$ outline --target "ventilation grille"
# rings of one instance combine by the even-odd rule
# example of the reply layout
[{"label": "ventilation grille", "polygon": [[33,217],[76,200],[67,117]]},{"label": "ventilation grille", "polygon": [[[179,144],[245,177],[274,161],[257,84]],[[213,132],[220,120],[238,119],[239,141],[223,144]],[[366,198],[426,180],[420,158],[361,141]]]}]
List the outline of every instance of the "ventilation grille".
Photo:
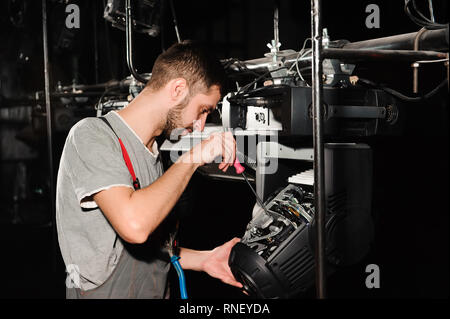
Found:
[{"label": "ventilation grille", "polygon": [[328,199],[327,206],[329,213],[333,214],[337,214],[345,212],[347,199],[347,195],[345,191],[342,191],[328,196]]},{"label": "ventilation grille", "polygon": [[300,285],[302,281],[302,277],[309,271],[314,267],[314,259],[307,248],[308,247],[304,247],[296,254],[290,259],[289,259],[279,266],[281,270],[288,280],[290,284],[291,289],[297,289]]}]

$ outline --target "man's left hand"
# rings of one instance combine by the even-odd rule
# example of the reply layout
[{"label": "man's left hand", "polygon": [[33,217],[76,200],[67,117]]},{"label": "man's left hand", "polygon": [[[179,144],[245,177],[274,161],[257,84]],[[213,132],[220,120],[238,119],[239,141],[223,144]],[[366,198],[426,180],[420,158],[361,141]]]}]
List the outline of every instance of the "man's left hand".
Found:
[{"label": "man's left hand", "polygon": [[219,279],[224,283],[240,288],[244,286],[235,279],[228,264],[229,255],[231,250],[234,245],[241,240],[238,238],[233,238],[233,239],[220,246],[217,247],[209,252],[208,256],[205,259],[202,266],[203,270],[207,273],[212,277]]}]

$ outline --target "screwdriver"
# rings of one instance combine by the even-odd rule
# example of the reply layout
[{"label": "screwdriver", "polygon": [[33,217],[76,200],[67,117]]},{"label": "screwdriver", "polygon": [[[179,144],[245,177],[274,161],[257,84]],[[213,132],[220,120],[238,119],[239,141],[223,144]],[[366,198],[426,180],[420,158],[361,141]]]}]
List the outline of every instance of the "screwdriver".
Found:
[{"label": "screwdriver", "polygon": [[236,158],[233,165],[235,169],[237,174],[241,174],[243,176],[249,187],[252,191],[254,194],[259,205],[263,208],[266,213],[266,214],[270,215],[262,201],[253,188],[250,183],[247,177],[244,173],[245,169],[240,163],[236,154]]},{"label": "screwdriver", "polygon": [[[251,185],[247,177],[244,173],[245,169],[240,163],[237,157],[237,149],[236,151],[236,157],[234,162],[233,165],[235,169],[237,174],[241,174],[244,178],[249,187],[255,196],[257,203],[263,208],[266,213],[266,214],[270,215],[265,206],[263,202],[257,194],[256,192]],[[231,128],[224,128],[224,131],[227,132],[231,132]]]}]

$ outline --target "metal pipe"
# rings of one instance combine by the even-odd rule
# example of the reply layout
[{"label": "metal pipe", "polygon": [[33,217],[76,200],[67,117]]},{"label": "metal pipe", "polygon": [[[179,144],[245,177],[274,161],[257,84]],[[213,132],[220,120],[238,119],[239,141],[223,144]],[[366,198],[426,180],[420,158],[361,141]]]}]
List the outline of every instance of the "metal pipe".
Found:
[{"label": "metal pipe", "polygon": [[177,42],[180,43],[181,43],[181,39],[178,27],[178,25],[175,10],[173,2],[173,0],[168,1],[170,2],[171,9],[173,20],[175,30],[177,38]]},{"label": "metal pipe", "polygon": [[[419,32],[412,33],[402,34],[388,37],[373,39],[345,44],[341,49],[334,48],[336,50],[356,50],[354,51],[339,51],[340,55],[356,52],[352,57],[356,59],[356,54],[361,55],[360,60],[374,59],[368,52],[358,52],[363,50],[368,51],[370,50],[380,58],[396,60],[403,54],[414,49],[414,40]],[[448,28],[436,30],[426,30],[421,36],[419,40],[422,50],[437,51],[447,51],[449,46],[448,39]],[[260,58],[242,61],[230,65],[230,69],[237,72],[241,70],[240,65],[245,65],[249,70],[257,72],[266,72],[273,63],[272,58]],[[284,65],[288,67],[296,61],[298,54],[299,53],[295,52],[284,57]],[[310,65],[311,57],[307,56],[299,59],[299,66]],[[328,48],[323,54],[331,54],[333,48]],[[413,61],[417,58],[421,59],[421,56],[416,56],[410,60]],[[439,58],[432,55],[432,59]]]},{"label": "metal pipe", "polygon": [[450,88],[449,69],[449,53],[447,53],[447,60],[445,64],[447,71],[447,77],[448,91]]},{"label": "metal pipe", "polygon": [[380,50],[348,49],[327,48],[322,50],[322,59],[338,59],[345,62],[368,61],[385,61],[389,60],[394,61],[412,61],[446,59],[446,53],[433,51],[398,50]]},{"label": "metal pipe", "polygon": [[429,9],[430,13],[430,19],[434,24],[435,22],[435,20],[434,13],[432,0],[428,0]]},{"label": "metal pipe", "polygon": [[279,1],[277,0],[275,1],[274,14],[274,35],[275,47],[276,51],[278,51],[279,37]]},{"label": "metal pipe", "polygon": [[[414,32],[410,33],[402,34],[392,36],[367,40],[344,44],[343,49],[357,49],[398,50],[412,50],[414,46],[414,40],[416,37],[418,32]],[[427,30],[421,37],[420,46],[423,50],[440,51],[448,51],[449,44],[448,39],[448,25],[447,28],[436,30]]]},{"label": "metal pipe", "polygon": [[64,86],[57,88],[57,91],[62,91],[60,92],[78,90],[84,91],[93,90],[98,90],[117,87],[117,88],[128,85],[131,80],[127,79],[119,81],[115,80],[111,80],[107,82],[100,83],[88,85],[82,84],[75,84]]},{"label": "metal pipe", "polygon": [[324,157],[323,126],[323,112],[322,67],[322,58],[321,54],[322,48],[321,2],[320,0],[311,0],[312,50],[313,57],[312,64],[312,97],[313,119],[314,172],[315,225],[316,229],[315,261],[316,263],[316,294],[319,299],[324,299],[326,296],[325,243],[325,217],[326,213],[325,198]]},{"label": "metal pipe", "polygon": [[[420,64],[416,62],[415,61],[412,65],[413,71],[413,93],[418,93],[418,69]],[[419,43],[421,35],[427,30],[424,28],[422,28],[416,35],[415,39],[414,40],[414,50],[417,51],[418,51],[419,47]]]},{"label": "metal pipe", "polygon": [[131,74],[136,80],[145,84],[147,83],[147,80],[138,73],[136,71],[134,67],[132,57],[133,57],[132,36],[132,31],[133,33],[132,27],[131,4],[131,0],[126,0],[125,7],[126,5],[126,15],[125,13],[126,19],[126,52],[127,64]]},{"label": "metal pipe", "polygon": [[[87,84],[89,85],[81,84],[75,84],[63,86],[57,88],[57,92],[62,92],[78,90],[85,91],[95,90],[119,88],[125,88],[132,84],[133,79],[131,77],[127,77],[127,78],[120,80],[111,80],[107,82],[105,82],[94,84]],[[145,74],[144,77],[146,76],[150,77],[152,75],[150,74]]]},{"label": "metal pipe", "polygon": [[[261,58],[249,60],[244,61],[236,62],[228,67],[233,71],[240,72],[243,64],[249,70],[257,72],[267,72],[269,67],[273,66],[273,62],[272,58],[269,58]],[[285,67],[289,67],[297,61],[298,53],[294,52],[283,58]],[[311,56],[307,56],[298,59],[299,66],[310,65],[311,61]]]},{"label": "metal pipe", "polygon": [[95,92],[89,91],[91,92],[83,92],[77,93],[71,92],[53,93],[52,92],[51,97],[57,98],[66,97],[64,98],[75,97],[97,97],[102,95],[105,96],[117,96],[117,93],[112,92],[110,93],[106,93],[103,91],[99,92]]},{"label": "metal pipe", "polygon": [[57,240],[56,227],[56,219],[55,204],[56,196],[54,175],[53,156],[52,124],[52,119],[50,89],[49,70],[48,45],[47,22],[47,15],[46,0],[42,0],[42,17],[43,39],[44,75],[45,94],[46,110],[47,145],[48,155],[48,164],[50,183],[50,208],[52,219],[52,227],[53,225],[52,234],[53,244],[52,265],[56,271]]}]

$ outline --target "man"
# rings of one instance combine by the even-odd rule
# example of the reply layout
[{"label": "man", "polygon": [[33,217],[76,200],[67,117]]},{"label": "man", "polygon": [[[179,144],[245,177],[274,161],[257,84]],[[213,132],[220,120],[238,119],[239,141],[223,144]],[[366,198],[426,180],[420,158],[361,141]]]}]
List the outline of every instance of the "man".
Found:
[{"label": "man", "polygon": [[[174,45],[158,57],[154,64],[151,78],[140,94],[125,109],[105,115],[108,124],[97,118],[82,119],[69,132],[62,155],[58,174],[56,216],[59,243],[69,276],[67,282],[66,298],[168,298],[168,272],[171,266],[167,256],[172,236],[163,223],[179,198],[197,167],[212,162],[217,156],[223,158],[218,167],[225,172],[235,159],[235,141],[231,133],[216,133],[184,154],[163,174],[155,138],[161,134],[174,135],[177,131],[183,135],[194,130],[203,130],[207,115],[213,111],[221,96],[221,83],[223,70],[219,62],[211,57],[206,50],[188,41]],[[197,251],[184,248],[178,249],[182,268],[205,272],[231,285],[242,287],[234,278],[228,266],[228,258],[231,248],[239,239],[234,239],[210,251]],[[132,177],[126,165],[118,138],[122,140],[141,188],[133,187]]]}]

